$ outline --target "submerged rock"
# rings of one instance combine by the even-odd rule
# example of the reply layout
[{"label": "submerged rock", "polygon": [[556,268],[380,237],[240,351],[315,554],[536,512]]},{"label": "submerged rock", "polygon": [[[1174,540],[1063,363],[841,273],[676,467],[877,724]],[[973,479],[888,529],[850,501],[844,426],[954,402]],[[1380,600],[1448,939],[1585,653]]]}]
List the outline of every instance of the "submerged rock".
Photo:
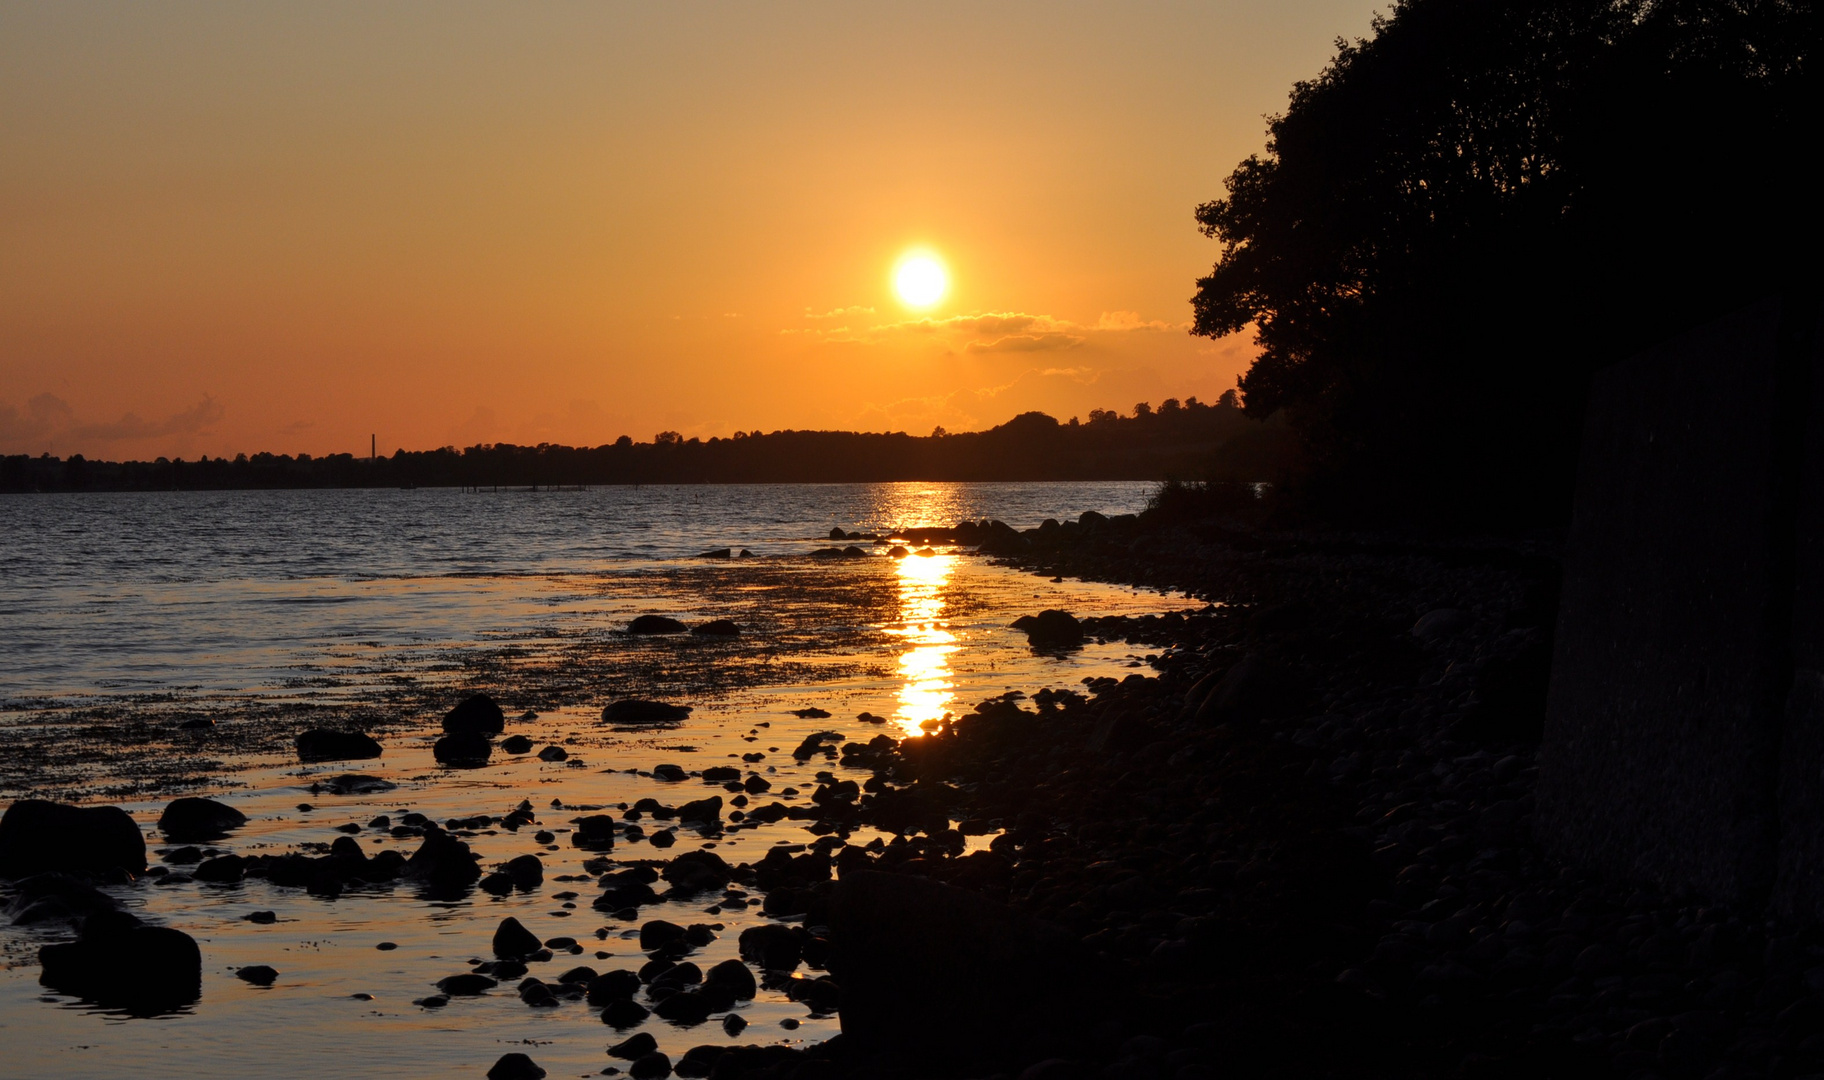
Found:
[{"label": "submerged rock", "polygon": [[295,745],[300,760],[307,763],[337,760],[359,760],[381,757],[382,745],[365,733],[314,728],[297,735]]},{"label": "submerged rock", "polygon": [[381,793],[393,790],[398,786],[394,783],[376,776],[350,773],[338,775],[325,782],[325,787],[331,794],[338,795],[365,794]]},{"label": "submerged rock", "polygon": [[653,1052],[657,1049],[656,1039],[650,1033],[640,1032],[619,1043],[609,1047],[606,1051],[608,1055],[626,1060],[635,1060]]},{"label": "submerged rock", "polygon": [[77,941],[44,946],[38,953],[42,967],[40,981],[43,985],[108,1006],[116,1006],[143,1013],[163,1012],[191,1004],[201,996],[201,954],[195,941],[188,935],[172,928],[148,926],[124,912],[104,912],[89,917]]},{"label": "submerged rock", "polygon": [[547,746],[540,750],[537,756],[541,760],[548,762],[562,762],[569,758],[569,752],[562,747],[553,744]]},{"label": "submerged rock", "polygon": [[695,635],[708,636],[738,636],[741,632],[740,627],[730,619],[717,619],[692,628],[690,632]]},{"label": "submerged rock", "polygon": [[267,965],[253,965],[240,968],[236,972],[236,977],[251,984],[269,988],[275,981],[279,974],[277,970]]},{"label": "submerged rock", "polygon": [[160,816],[158,826],[168,840],[179,843],[220,839],[230,831],[246,823],[246,816],[232,806],[210,799],[194,797],[185,797],[171,801]]},{"label": "submerged rock", "polygon": [[534,744],[530,738],[524,735],[514,735],[502,741],[500,747],[503,752],[516,755],[526,754],[530,752]]},{"label": "submerged rock", "polygon": [[637,635],[655,635],[685,633],[688,628],[685,623],[669,617],[655,614],[646,614],[635,618],[629,625],[628,632]]},{"label": "submerged rock", "polygon": [[693,707],[641,699],[624,699],[612,703],[603,709],[602,719],[605,723],[628,726],[665,725],[680,723],[688,718]]},{"label": "submerged rock", "polygon": [[132,817],[119,807],[80,807],[27,798],[16,802],[0,818],[0,876],[19,877],[46,871],[83,872],[103,874],[118,869],[137,875],[147,868],[145,841]]},{"label": "submerged rock", "polygon": [[437,886],[450,887],[469,885],[479,879],[481,872],[474,855],[466,844],[440,829],[426,832],[420,846],[403,867],[405,875]]},{"label": "submerged rock", "polygon": [[486,693],[478,693],[470,696],[448,711],[443,717],[442,726],[445,732],[451,734],[465,733],[487,735],[500,734],[504,729],[505,715],[498,703]]}]

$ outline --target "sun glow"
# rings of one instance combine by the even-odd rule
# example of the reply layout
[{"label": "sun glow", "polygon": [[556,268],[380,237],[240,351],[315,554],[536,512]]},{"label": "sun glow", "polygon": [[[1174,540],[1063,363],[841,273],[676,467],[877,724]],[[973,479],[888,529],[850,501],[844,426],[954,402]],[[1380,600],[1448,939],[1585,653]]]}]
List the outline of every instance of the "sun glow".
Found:
[{"label": "sun glow", "polygon": [[943,298],[948,288],[948,274],[942,262],[931,253],[913,252],[903,257],[895,267],[893,281],[895,291],[904,304],[916,308],[929,307]]}]

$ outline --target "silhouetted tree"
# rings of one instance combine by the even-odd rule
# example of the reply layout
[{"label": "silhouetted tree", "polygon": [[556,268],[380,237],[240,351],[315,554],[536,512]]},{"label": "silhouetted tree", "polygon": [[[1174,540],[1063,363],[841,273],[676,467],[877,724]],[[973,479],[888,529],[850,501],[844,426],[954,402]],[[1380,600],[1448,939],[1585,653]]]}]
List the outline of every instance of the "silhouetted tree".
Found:
[{"label": "silhouetted tree", "polygon": [[1817,219],[1807,162],[1819,132],[1814,71],[1819,19],[1813,3],[1790,0],[1399,0],[1366,41],[1339,44],[1336,59],[1315,79],[1295,85],[1287,112],[1270,120],[1267,153],[1242,161],[1227,181],[1227,196],[1198,207],[1198,223],[1223,246],[1213,273],[1198,282],[1193,333],[1218,336],[1255,326],[1262,352],[1241,382],[1249,415],[1287,414],[1306,438],[1314,471],[1307,490],[1336,509],[1417,510],[1448,519],[1552,519],[1566,510],[1587,379],[1595,368],[1761,296],[1799,285],[1816,256]]}]

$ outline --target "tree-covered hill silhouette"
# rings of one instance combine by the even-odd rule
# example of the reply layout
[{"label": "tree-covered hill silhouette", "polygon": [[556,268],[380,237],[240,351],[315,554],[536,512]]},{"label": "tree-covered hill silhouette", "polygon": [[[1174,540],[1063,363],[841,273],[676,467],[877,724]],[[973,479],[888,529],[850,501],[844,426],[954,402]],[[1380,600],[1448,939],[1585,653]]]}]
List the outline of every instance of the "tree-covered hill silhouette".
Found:
[{"label": "tree-covered hill silhouette", "polygon": [[212,459],[111,462],[23,455],[0,458],[0,491],[272,489],[330,487],[605,485],[609,484],[936,481],[998,481],[1196,478],[1273,479],[1288,441],[1284,427],[1247,418],[1230,390],[1216,404],[1169,399],[1156,408],[1143,403],[1126,415],[1100,409],[1063,424],[1045,413],[1029,412],[982,432],[932,435],[784,430],[703,440],[665,431],[646,443],[627,437],[596,447],[493,445],[397,452],[387,457],[254,454]]},{"label": "tree-covered hill silhouette", "polygon": [[1333,511],[1464,520],[1562,520],[1567,512],[1584,400],[1593,370],[1769,294],[1814,287],[1819,239],[1816,189],[1818,4],[1801,0],[1399,0],[1365,40],[1343,44],[1321,75],[1296,85],[1285,113],[1270,120],[1267,153],[1244,160],[1227,180],[1227,194],[1198,208],[1198,222],[1223,248],[1212,273],[1197,283],[1194,332],[1217,336],[1256,327],[1262,352],[1242,382],[1246,411],[1263,417],[1283,411],[1304,440],[1312,468],[1304,492]]}]

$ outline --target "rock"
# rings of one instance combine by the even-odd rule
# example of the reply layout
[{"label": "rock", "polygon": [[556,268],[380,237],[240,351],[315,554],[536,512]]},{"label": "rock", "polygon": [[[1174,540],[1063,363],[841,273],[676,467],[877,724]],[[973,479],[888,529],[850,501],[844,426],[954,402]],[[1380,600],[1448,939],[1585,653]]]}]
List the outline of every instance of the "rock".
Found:
[{"label": "rock", "polygon": [[445,714],[442,723],[443,730],[449,734],[465,734],[494,735],[504,731],[505,715],[498,703],[485,693],[476,693],[465,699]]},{"label": "rock", "polygon": [[724,783],[741,780],[741,771],[737,768],[729,766],[714,766],[701,771],[701,779],[708,783]]},{"label": "rock", "polygon": [[132,817],[118,807],[80,807],[32,799],[16,801],[0,818],[0,876],[15,878],[46,871],[104,874],[117,868],[135,874],[145,871],[147,863],[144,839]]},{"label": "rock", "polygon": [[453,996],[476,996],[498,986],[497,980],[482,974],[464,973],[439,980],[435,985],[444,993]]},{"label": "rock", "polygon": [[539,759],[548,762],[561,762],[569,759],[569,752],[561,746],[553,745],[548,745],[538,752]]},{"label": "rock", "polygon": [[592,983],[599,977],[593,968],[584,965],[569,969],[558,977],[558,982],[564,984],[577,983],[586,986]]},{"label": "rock", "polygon": [[806,719],[819,719],[828,718],[833,714],[819,707],[808,707],[800,709],[792,710],[792,715]]},{"label": "rock", "polygon": [[609,1047],[606,1051],[608,1055],[626,1060],[635,1060],[653,1052],[657,1049],[657,1041],[650,1033],[640,1032],[621,1042]]},{"label": "rock", "polygon": [[490,1069],[487,1075],[487,1080],[543,1080],[547,1075],[546,1070],[539,1066],[526,1054],[514,1052],[503,1055]]},{"label": "rock", "polygon": [[356,760],[378,758],[382,753],[382,745],[366,733],[314,728],[300,733],[295,740],[296,750],[301,761],[308,763],[337,760]]},{"label": "rock", "polygon": [[674,845],[676,841],[675,835],[671,832],[666,830],[659,830],[647,838],[650,845],[659,848],[668,848]]},{"label": "rock", "polygon": [[634,1061],[629,1068],[629,1075],[635,1080],[660,1080],[671,1075],[671,1062],[667,1055],[654,1051]]},{"label": "rock", "polygon": [[468,885],[480,878],[481,872],[467,844],[440,830],[426,832],[419,848],[407,862],[403,871],[406,876],[446,888]]},{"label": "rock", "polygon": [[192,873],[195,880],[213,884],[233,884],[244,879],[247,861],[240,855],[230,854],[211,859],[205,860],[197,865]]},{"label": "rock", "polygon": [[612,703],[603,709],[602,722],[623,726],[643,726],[672,725],[686,720],[692,711],[692,707],[641,699],[624,699]]},{"label": "rock", "polygon": [[256,985],[266,987],[270,987],[279,975],[278,970],[266,965],[253,965],[240,968],[236,971],[236,976],[244,981]]},{"label": "rock", "polygon": [[614,1000],[630,999],[639,992],[642,984],[637,973],[626,969],[619,969],[601,974],[588,983],[587,1000],[592,1005],[603,1006]]},{"label": "rock", "polygon": [[193,1003],[201,994],[201,954],[192,937],[172,928],[147,926],[121,911],[92,914],[77,941],[44,946],[39,953],[42,985],[107,1006],[120,1006],[139,1013],[163,1012]]},{"label": "rock", "polygon": [[752,999],[757,991],[757,983],[751,971],[742,961],[731,959],[710,967],[704,978],[705,985],[720,986],[727,989],[738,999],[745,1000]]},{"label": "rock", "polygon": [[615,835],[615,824],[613,819],[607,815],[591,815],[574,821],[577,828],[571,834],[573,846],[587,850],[607,850],[613,846]]},{"label": "rock", "polygon": [[514,917],[507,917],[501,922],[492,938],[492,950],[497,957],[514,960],[523,959],[540,951],[543,943]]},{"label": "rock", "polygon": [[684,894],[698,893],[723,887],[732,879],[733,869],[714,851],[698,850],[680,855],[670,861],[661,873],[662,878],[671,884],[674,892]]},{"label": "rock", "polygon": [[521,755],[529,753],[534,745],[532,740],[524,735],[514,735],[503,740],[499,747],[503,752],[516,755]]},{"label": "rock", "polygon": [[668,782],[681,782],[688,779],[688,773],[679,765],[668,763],[664,763],[653,767],[652,774],[654,778]]},{"label": "rock", "polygon": [[623,1030],[637,1025],[645,1021],[650,1014],[646,1008],[630,999],[616,999],[610,1001],[603,1010],[602,1019],[605,1024]]},{"label": "rock", "polygon": [[687,1026],[703,1023],[715,1010],[714,1003],[709,997],[695,990],[684,990],[666,996],[655,1005],[653,1012],[664,1020]]},{"label": "rock", "polygon": [[649,952],[684,939],[687,930],[684,926],[665,920],[651,920],[642,925],[639,938],[641,950]]},{"label": "rock", "polygon": [[1458,609],[1442,608],[1427,612],[1419,618],[1411,629],[1412,636],[1427,643],[1455,637],[1468,627],[1470,620],[1466,613]]},{"label": "rock", "polygon": [[843,1039],[871,1052],[889,1053],[910,1060],[929,1060],[941,1049],[928,1038],[932,1030],[944,1030],[941,1052],[946,1060],[1028,1061],[1080,1044],[1082,1033],[1095,1026],[1094,1002],[1077,988],[1102,984],[1095,960],[1065,931],[1026,919],[976,894],[920,878],[859,870],[844,873],[832,894],[829,918],[835,947],[828,966],[842,988]]},{"label": "rock", "polygon": [[1013,623],[1013,627],[1024,631],[1028,636],[1029,644],[1036,648],[1066,648],[1081,645],[1084,636],[1080,622],[1067,612],[1056,609],[1047,609],[1034,616],[1023,616]]},{"label": "rock", "polygon": [[341,774],[325,782],[324,786],[331,794],[338,795],[366,794],[381,793],[395,789],[398,785],[379,777],[363,774]]},{"label": "rock", "polygon": [[528,1007],[539,1008],[555,1007],[561,1004],[560,998],[549,986],[535,978],[527,978],[518,988],[519,997]]},{"label": "rock", "polygon": [[700,553],[695,557],[705,559],[726,559],[734,557],[732,548],[725,547],[709,550]]},{"label": "rock", "polygon": [[803,939],[806,935],[794,928],[774,923],[763,923],[743,930],[738,939],[738,952],[743,959],[757,964],[765,971],[789,972],[795,969],[802,959]]},{"label": "rock", "polygon": [[208,841],[223,838],[232,830],[246,823],[247,817],[232,806],[210,799],[194,797],[185,797],[171,801],[160,816],[158,827],[170,842]]},{"label": "rock", "polygon": [[465,732],[446,735],[436,741],[433,748],[433,756],[439,763],[455,768],[471,768],[485,766],[491,757],[492,747],[486,736],[476,733]]},{"label": "rock", "polygon": [[723,802],[721,796],[712,796],[705,799],[688,802],[678,808],[677,815],[680,822],[693,822],[716,825],[720,825]]},{"label": "rock", "polygon": [[730,1013],[723,1018],[722,1026],[726,1034],[730,1037],[738,1037],[747,1026],[747,1022],[744,1017],[734,1013]]},{"label": "rock", "polygon": [[683,622],[664,616],[647,613],[636,618],[629,624],[628,632],[637,635],[651,635],[685,633],[688,628]]},{"label": "rock", "polygon": [[695,626],[690,631],[693,635],[731,637],[738,636],[741,632],[740,627],[732,621],[727,619],[718,619]]},{"label": "rock", "polygon": [[502,867],[502,871],[517,889],[528,890],[538,887],[543,882],[543,863],[537,856],[528,854],[511,859]]}]

